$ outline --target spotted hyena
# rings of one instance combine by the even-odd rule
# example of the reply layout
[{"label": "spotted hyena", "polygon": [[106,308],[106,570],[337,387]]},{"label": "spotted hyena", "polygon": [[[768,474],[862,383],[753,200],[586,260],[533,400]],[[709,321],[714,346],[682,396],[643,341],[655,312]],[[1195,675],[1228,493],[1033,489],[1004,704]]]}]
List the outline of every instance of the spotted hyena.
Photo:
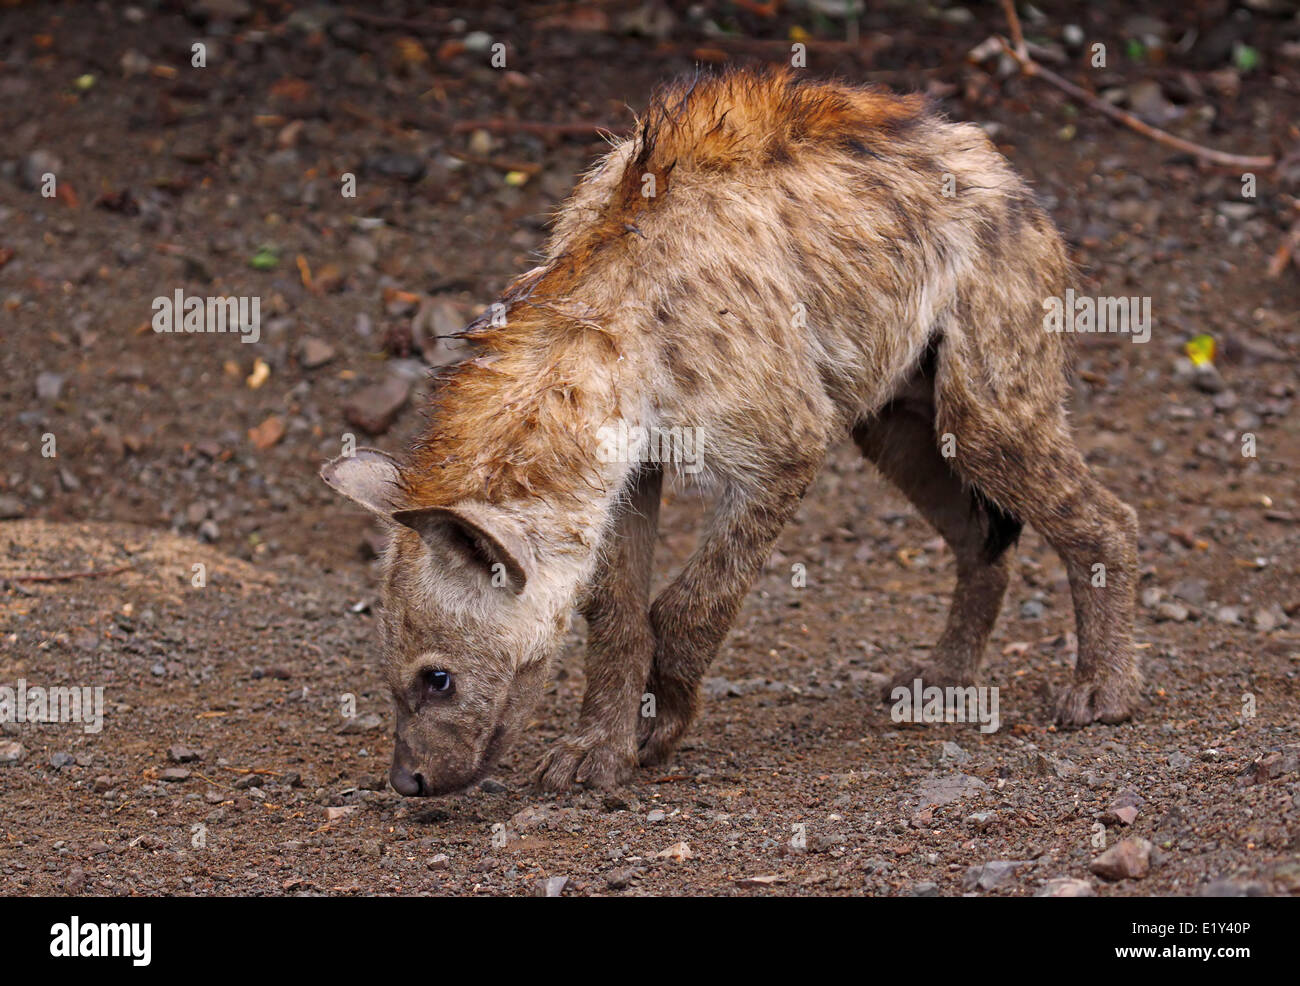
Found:
[{"label": "spotted hyena", "polygon": [[[392,786],[406,795],[447,793],[476,782],[529,717],[576,604],[588,621],[587,688],[576,733],[554,744],[537,771],[542,786],[617,785],[637,766],[667,761],[698,713],[699,686],[752,583],[834,442],[846,433],[943,536],[956,558],[957,581],[946,628],[926,664],[904,669],[897,680],[946,686],[972,683],[1005,592],[1022,523],[1032,524],[1058,551],[1068,570],[1077,619],[1079,661],[1056,714],[1064,726],[1124,720],[1138,702],[1140,679],[1132,640],[1137,515],[1092,477],[1066,425],[1067,359],[1061,336],[1043,330],[1044,299],[1061,296],[1072,274],[1061,238],[1026,186],[977,126],[949,122],[929,111],[923,98],[769,73],[734,72],[672,84],[657,92],[631,138],[617,145],[584,177],[559,215],[542,264],[511,283],[498,303],[466,330],[474,351],[436,382],[428,427],[403,464],[370,450],[329,463],[322,475],[332,487],[381,516],[393,533],[384,562],[383,667],[397,704]],[[696,476],[717,498],[701,542],[680,573],[651,603],[649,586],[664,463],[598,453],[601,433],[613,428],[702,429],[705,441]]]}]

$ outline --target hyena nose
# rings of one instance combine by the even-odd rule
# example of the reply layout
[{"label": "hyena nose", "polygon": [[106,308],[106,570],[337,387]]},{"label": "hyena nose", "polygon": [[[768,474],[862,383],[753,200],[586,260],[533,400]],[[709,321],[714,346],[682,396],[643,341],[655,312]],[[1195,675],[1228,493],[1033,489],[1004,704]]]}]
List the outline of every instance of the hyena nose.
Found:
[{"label": "hyena nose", "polygon": [[412,797],[422,795],[424,788],[424,777],[418,773],[413,773],[405,766],[395,763],[390,770],[390,782],[393,788],[400,794],[407,797]]}]

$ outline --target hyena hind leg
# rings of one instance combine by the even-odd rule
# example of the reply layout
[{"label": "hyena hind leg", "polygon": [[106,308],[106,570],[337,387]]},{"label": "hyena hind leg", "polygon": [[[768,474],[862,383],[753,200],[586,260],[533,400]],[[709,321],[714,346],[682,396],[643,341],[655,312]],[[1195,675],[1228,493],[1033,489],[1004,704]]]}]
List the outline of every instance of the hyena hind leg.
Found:
[{"label": "hyena hind leg", "polygon": [[564,790],[576,784],[605,788],[625,782],[637,764],[637,729],[642,691],[649,673],[655,645],[649,614],[649,594],[663,473],[657,466],[637,472],[628,499],[620,505],[581,609],[588,623],[585,673],[587,682],[576,733],[557,740],[544,756],[535,773],[537,783],[546,790]]},{"label": "hyena hind leg", "polygon": [[885,687],[881,697],[888,702],[897,686],[911,688],[914,680],[944,688],[974,684],[1009,581],[1014,555],[1013,547],[1022,527],[1017,519],[985,501],[960,478],[943,455],[934,426],[932,406],[896,402],[854,429],[854,438],[866,457],[908,498],[920,514],[945,539],[956,561],[956,582],[944,630],[925,664],[910,664],[896,674]]},{"label": "hyena hind leg", "polygon": [[[993,404],[968,399],[960,381],[946,393],[941,370],[938,395],[938,425],[957,439],[953,467],[987,496],[1038,530],[1062,559],[1067,571],[1076,617],[1078,652],[1075,679],[1058,701],[1056,719],[1063,726],[1078,727],[1097,721],[1114,724],[1130,717],[1139,703],[1141,680],[1133,638],[1137,560],[1137,515],[1092,476],[1070,433],[1061,407],[1022,409],[1013,419]],[[970,379],[973,373],[954,371],[954,377]]]}]

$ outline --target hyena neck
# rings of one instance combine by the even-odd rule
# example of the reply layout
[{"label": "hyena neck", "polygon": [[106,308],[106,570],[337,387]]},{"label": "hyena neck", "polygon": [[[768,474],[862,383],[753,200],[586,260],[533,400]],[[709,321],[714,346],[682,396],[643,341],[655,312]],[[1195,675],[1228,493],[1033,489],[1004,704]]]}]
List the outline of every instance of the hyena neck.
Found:
[{"label": "hyena neck", "polygon": [[575,302],[531,297],[524,303],[516,299],[502,325],[481,319],[466,331],[477,353],[443,373],[431,397],[428,429],[415,443],[401,482],[405,499],[411,507],[446,506],[465,501],[485,502],[504,512],[532,541],[547,594],[574,597],[590,572],[616,502],[624,492],[634,464],[600,456],[599,431],[624,419],[639,419],[647,404],[641,355],[628,347],[625,336],[588,317]]}]

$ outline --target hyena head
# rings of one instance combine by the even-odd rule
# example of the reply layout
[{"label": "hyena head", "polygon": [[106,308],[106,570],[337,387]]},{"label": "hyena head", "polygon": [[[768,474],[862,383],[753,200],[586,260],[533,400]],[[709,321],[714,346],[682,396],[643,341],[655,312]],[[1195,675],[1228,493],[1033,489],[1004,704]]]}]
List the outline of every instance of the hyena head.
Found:
[{"label": "hyena head", "polygon": [[541,578],[525,593],[537,564],[527,535],[507,512],[486,503],[466,502],[444,507],[404,509],[401,504],[399,468],[394,460],[378,450],[362,449],[326,464],[320,475],[330,487],[376,514],[389,530],[390,540],[384,560],[381,636],[383,669],[393,695],[396,711],[395,749],[389,781],[404,796],[431,796],[459,791],[479,781],[526,722],[543,689],[551,659],[566,626],[567,608],[548,598]]}]

